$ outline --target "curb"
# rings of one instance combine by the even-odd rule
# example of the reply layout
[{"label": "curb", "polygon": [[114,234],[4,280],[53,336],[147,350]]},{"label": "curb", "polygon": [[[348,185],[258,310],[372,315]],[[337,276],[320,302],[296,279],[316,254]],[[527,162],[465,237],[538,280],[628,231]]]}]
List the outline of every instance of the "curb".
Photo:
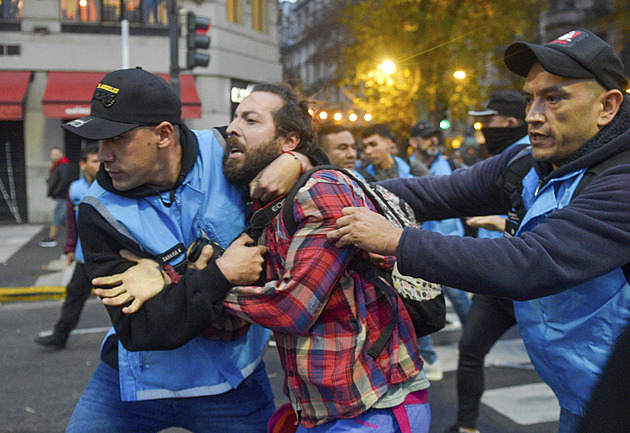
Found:
[{"label": "curb", "polygon": [[65,296],[66,288],[62,286],[34,286],[30,287],[0,288],[0,303],[30,301],[53,300],[62,300]]}]

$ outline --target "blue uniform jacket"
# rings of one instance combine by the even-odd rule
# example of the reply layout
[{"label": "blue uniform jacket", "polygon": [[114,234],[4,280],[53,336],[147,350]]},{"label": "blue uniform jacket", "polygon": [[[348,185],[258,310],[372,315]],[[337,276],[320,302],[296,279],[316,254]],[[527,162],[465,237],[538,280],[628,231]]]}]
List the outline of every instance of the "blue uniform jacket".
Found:
[{"label": "blue uniform jacket", "polygon": [[[400,272],[476,293],[515,299],[517,318],[528,351],[537,370],[554,391],[562,407],[580,416],[621,331],[630,322],[630,289],[621,269],[630,259],[630,164],[622,164],[605,170],[597,176],[573,199],[573,193],[585,169],[630,148],[630,103],[626,100],[616,118],[571,159],[556,170],[548,164],[535,162],[535,168],[524,180],[525,189],[523,193],[527,214],[518,235],[512,238],[478,239],[442,236],[436,233],[405,228],[398,246],[397,256]],[[470,215],[506,214],[510,206],[496,182],[510,160],[522,147],[516,147],[449,176],[411,179],[394,179],[380,183],[411,204],[419,220]]]},{"label": "blue uniform jacket", "polygon": [[[187,139],[183,144],[182,166],[186,176],[173,192],[130,191],[125,196],[102,186],[99,182],[105,184],[102,172],[93,184],[81,205],[79,226],[84,243],[86,263],[92,277],[120,270],[112,254],[118,249],[127,248],[149,257],[155,257],[169,251],[167,264],[175,266],[184,259],[184,254],[177,254],[177,245],[183,246],[183,251],[203,233],[212,240],[225,247],[245,229],[245,198],[242,190],[226,181],[222,171],[223,149],[220,135],[215,131],[186,131]],[[162,326],[172,330],[180,324],[167,320],[157,324],[151,321],[151,303],[169,304],[168,287],[157,296],[146,303],[138,313],[124,317],[117,308],[108,307],[114,326],[104,341],[103,349],[108,348],[113,334],[117,336],[118,366],[122,400],[128,401],[175,397],[187,397],[219,394],[237,387],[245,377],[252,373],[260,361],[270,332],[253,324],[245,334],[233,341],[216,341],[197,335],[211,322],[211,301],[200,317],[208,317],[208,321],[199,323],[177,334],[185,335],[181,340],[164,342],[163,350],[136,350],[145,348],[142,342],[134,341],[135,331],[160,335]],[[215,270],[186,273],[177,284],[183,285],[198,298],[207,295],[214,283],[225,284]],[[186,309],[187,305],[172,305],[173,310]]]}]

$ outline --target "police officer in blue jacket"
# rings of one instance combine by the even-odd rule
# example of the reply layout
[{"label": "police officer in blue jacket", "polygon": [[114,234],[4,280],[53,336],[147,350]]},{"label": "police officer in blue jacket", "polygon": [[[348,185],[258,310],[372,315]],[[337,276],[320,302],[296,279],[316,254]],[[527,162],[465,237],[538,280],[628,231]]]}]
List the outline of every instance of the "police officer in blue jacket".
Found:
[{"label": "police officer in blue jacket", "polygon": [[[195,432],[265,432],[267,421],[274,409],[273,397],[262,359],[270,331],[238,320],[220,319],[223,297],[232,285],[252,283],[258,279],[262,267],[264,247],[246,246],[248,238],[243,236],[226,248],[246,227],[245,191],[225,180],[221,166],[225,154],[223,136],[216,130],[191,131],[181,122],[181,100],[163,79],[140,68],[111,71],[95,88],[90,115],[67,123],[64,128],[87,139],[98,140],[101,168],[79,208],[79,231],[87,270],[91,278],[119,273],[136,263],[118,255],[123,248],[138,256],[156,259],[169,277],[169,284],[183,286],[198,299],[203,299],[205,313],[197,323],[162,323],[152,320],[150,301],[139,315],[124,315],[122,307],[107,307],[114,326],[103,340],[100,363],[79,401],[68,426],[67,432],[156,432],[172,426],[179,426]],[[188,273],[188,250],[201,237],[228,250],[205,271]],[[160,347],[146,347],[147,335],[160,334],[166,329],[175,330],[176,339],[162,339]],[[189,306],[170,302],[167,288],[153,300],[157,304],[185,312]]]}]

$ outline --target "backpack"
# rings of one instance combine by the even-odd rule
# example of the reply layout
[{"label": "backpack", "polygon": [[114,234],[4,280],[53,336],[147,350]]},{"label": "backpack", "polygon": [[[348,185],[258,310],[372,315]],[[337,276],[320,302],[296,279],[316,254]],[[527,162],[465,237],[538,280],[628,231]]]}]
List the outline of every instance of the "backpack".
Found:
[{"label": "backpack", "polygon": [[[497,181],[497,185],[501,190],[504,198],[511,206],[506,223],[506,228],[504,233],[505,237],[514,237],[526,212],[521,196],[523,188],[522,180],[533,167],[533,158],[531,152],[531,146],[527,146],[514,156],[509,162]],[[571,199],[571,200],[584,190],[587,185],[599,174],[609,168],[619,165],[626,164],[630,164],[630,148],[615,155],[588,168],[578,185]],[[621,267],[628,282],[630,283],[630,262]]]},{"label": "backpack", "polygon": [[[401,298],[413,323],[414,329],[418,338],[435,332],[443,328],[446,322],[446,307],[441,285],[433,283],[417,278],[401,275],[396,263],[392,271],[386,271],[358,255],[348,266],[369,281],[386,295],[393,312],[392,318],[386,327],[379,336],[368,353],[371,357],[376,358],[385,346],[395,329],[399,312],[397,298]],[[294,235],[298,227],[292,212],[292,205],[298,192],[315,172],[322,170],[333,170],[342,172],[356,182],[361,188],[380,214],[384,215],[390,222],[399,227],[411,226],[420,227],[410,206],[391,192],[380,186],[366,183],[347,170],[333,166],[317,166],[303,174],[294,185],[285,197],[278,199],[252,215],[249,232],[250,236],[260,235],[271,219],[281,211],[283,223],[289,235]],[[289,206],[283,206],[286,202]]]}]

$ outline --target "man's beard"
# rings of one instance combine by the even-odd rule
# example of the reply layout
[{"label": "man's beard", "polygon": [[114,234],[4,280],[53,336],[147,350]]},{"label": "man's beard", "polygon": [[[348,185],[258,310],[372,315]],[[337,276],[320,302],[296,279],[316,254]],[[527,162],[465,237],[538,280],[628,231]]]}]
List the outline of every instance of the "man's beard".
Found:
[{"label": "man's beard", "polygon": [[231,182],[240,186],[246,186],[266,167],[282,153],[279,146],[277,136],[267,142],[252,149],[246,149],[242,157],[243,158],[231,159],[229,151],[232,142],[239,142],[231,136],[226,140],[228,151],[225,152],[223,163],[223,171],[226,178]]}]

